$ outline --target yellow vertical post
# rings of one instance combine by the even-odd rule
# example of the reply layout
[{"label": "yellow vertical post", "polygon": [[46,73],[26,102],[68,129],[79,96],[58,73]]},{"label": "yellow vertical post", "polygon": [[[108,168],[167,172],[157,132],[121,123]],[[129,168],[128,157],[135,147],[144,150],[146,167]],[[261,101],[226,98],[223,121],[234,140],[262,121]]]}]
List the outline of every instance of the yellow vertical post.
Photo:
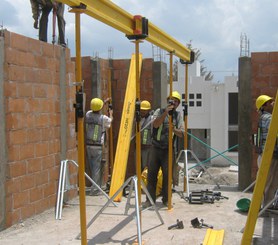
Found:
[{"label": "yellow vertical post", "polygon": [[[109,164],[110,162],[109,174],[112,174],[113,170],[113,166],[114,160],[113,155],[114,157],[113,144],[113,129],[111,124],[111,127],[109,129]],[[111,68],[109,65],[108,72],[108,96],[110,99],[110,104],[113,105],[112,100],[112,91],[111,74]]]},{"label": "yellow vertical post", "polygon": [[[136,120],[136,167],[137,179],[138,179],[137,183],[138,187],[138,198],[139,206],[141,206],[141,145],[140,120]],[[140,103],[140,87],[139,60],[139,46],[140,40],[136,40],[135,43],[135,56],[136,64],[135,68],[136,72],[136,103]],[[140,104],[135,105],[139,107],[139,108],[137,108],[139,111],[136,111],[136,113],[140,113],[140,108]],[[141,209],[140,211],[140,217],[141,215]],[[140,220],[141,222],[141,217]]]},{"label": "yellow vertical post", "polygon": [[[173,171],[172,167],[173,163],[173,136],[173,131],[172,124],[173,126],[172,118],[172,114],[170,114],[169,117],[169,126],[168,149],[168,210],[171,210],[172,208],[172,175]],[[171,100],[172,96],[172,92],[173,76],[173,54],[174,53],[170,52],[170,75],[169,79],[170,87],[169,97]]]},{"label": "yellow vertical post", "polygon": [[252,240],[252,236],[253,236],[257,218],[266,183],[267,178],[269,171],[273,154],[275,143],[278,131],[278,91],[277,89],[274,108],[272,114],[272,118],[270,124],[264,149],[262,156],[261,163],[258,173],[254,190],[252,200],[250,206],[246,223],[244,230],[243,236],[241,241],[241,245],[247,245],[251,244]]},{"label": "yellow vertical post", "polygon": [[[79,180],[79,188],[80,210],[80,216],[81,238],[81,244],[83,245],[87,244],[87,239],[86,220],[86,216],[85,181],[85,174],[84,147],[85,149],[84,142],[84,115],[81,117],[77,116],[78,130],[78,162],[79,166],[78,170]],[[82,13],[82,10],[77,8],[72,10],[75,14],[76,48],[76,81],[81,84],[82,78],[81,59],[80,24],[80,13]],[[83,97],[82,85],[77,85],[76,90],[76,94],[80,93]],[[83,107],[83,103],[81,106]]]},{"label": "yellow vertical post", "polygon": [[[185,93],[184,97],[185,101],[184,102],[184,131],[185,129],[184,138],[184,150],[187,150],[188,148],[188,137],[187,133],[188,127],[188,63],[186,63],[185,66]],[[187,185],[186,172],[184,175],[184,190],[182,191],[186,192]],[[188,192],[187,194],[189,194]]]}]

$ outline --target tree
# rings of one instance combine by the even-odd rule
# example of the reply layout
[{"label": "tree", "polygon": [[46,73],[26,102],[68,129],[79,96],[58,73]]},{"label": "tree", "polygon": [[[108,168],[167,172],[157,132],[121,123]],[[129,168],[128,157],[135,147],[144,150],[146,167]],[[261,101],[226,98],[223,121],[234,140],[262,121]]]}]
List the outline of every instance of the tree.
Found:
[{"label": "tree", "polygon": [[214,76],[212,72],[211,71],[207,71],[207,66],[206,68],[203,64],[205,60],[204,59],[202,60],[200,59],[201,55],[201,51],[199,49],[193,48],[192,47],[192,41],[191,39],[188,45],[187,45],[189,49],[193,50],[195,53],[195,60],[198,60],[200,62],[201,66],[200,70],[201,76],[204,76],[205,77],[205,81],[210,81],[212,80]]}]

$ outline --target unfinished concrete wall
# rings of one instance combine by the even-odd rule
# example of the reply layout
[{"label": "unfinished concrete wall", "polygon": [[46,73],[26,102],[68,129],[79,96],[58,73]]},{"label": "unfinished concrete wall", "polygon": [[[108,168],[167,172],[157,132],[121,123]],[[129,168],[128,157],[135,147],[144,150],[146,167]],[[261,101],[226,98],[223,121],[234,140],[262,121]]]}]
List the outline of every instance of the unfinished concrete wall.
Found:
[{"label": "unfinished concrete wall", "polygon": [[[1,203],[0,209],[1,217],[1,230],[25,219],[55,206],[60,166],[60,161],[66,158],[77,160],[76,137],[74,129],[75,117],[73,105],[75,98],[75,87],[69,87],[70,78],[74,76],[74,63],[71,62],[69,50],[64,48],[25,37],[5,30],[1,34],[0,53],[0,65],[2,70],[0,80],[1,92],[0,99],[2,103],[0,109],[1,116],[0,141],[4,143],[0,153],[1,165],[0,199]],[[69,166],[70,180],[73,185],[77,183],[77,169],[73,166]],[[70,198],[76,195],[76,190],[68,193]]]},{"label": "unfinished concrete wall", "polygon": [[250,143],[250,136],[252,133],[252,125],[251,118],[253,106],[252,102],[251,81],[252,83],[251,76],[251,58],[247,57],[241,57],[239,60],[239,84],[238,107],[239,121],[238,142],[240,146],[238,150],[239,156],[239,189],[242,190],[246,188],[252,181],[251,177],[252,169],[252,147]]}]

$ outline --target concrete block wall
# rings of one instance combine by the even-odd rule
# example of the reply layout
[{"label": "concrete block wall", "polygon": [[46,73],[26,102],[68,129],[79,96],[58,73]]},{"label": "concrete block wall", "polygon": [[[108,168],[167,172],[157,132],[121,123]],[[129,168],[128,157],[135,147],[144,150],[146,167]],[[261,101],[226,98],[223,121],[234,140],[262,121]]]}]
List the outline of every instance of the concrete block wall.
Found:
[{"label": "concrete block wall", "polygon": [[[255,52],[251,54],[251,75],[252,83],[251,81],[252,100],[253,108],[251,117],[252,119],[252,130],[255,134],[257,130],[258,114],[256,111],[255,103],[256,99],[259,95],[265,94],[271,96],[275,98],[278,87],[278,52]],[[252,178],[255,179],[257,171],[257,155],[254,151],[253,153],[252,174]]]},{"label": "concrete block wall", "polygon": [[[75,125],[75,117],[73,105],[75,101],[75,87],[70,86],[70,81],[74,76],[74,64],[71,60],[69,50],[61,47],[29,38],[7,31],[3,31],[0,38],[2,50],[0,52],[3,74],[0,78],[0,86],[3,93],[0,97],[2,108],[0,136],[1,140],[1,182],[5,187],[0,189],[1,207],[1,229],[8,227],[25,219],[55,206],[60,166],[60,160],[69,159],[77,160],[77,155]],[[70,184],[77,185],[77,169],[70,165],[69,170]],[[75,190],[68,192],[68,197],[71,198],[77,194]]]}]

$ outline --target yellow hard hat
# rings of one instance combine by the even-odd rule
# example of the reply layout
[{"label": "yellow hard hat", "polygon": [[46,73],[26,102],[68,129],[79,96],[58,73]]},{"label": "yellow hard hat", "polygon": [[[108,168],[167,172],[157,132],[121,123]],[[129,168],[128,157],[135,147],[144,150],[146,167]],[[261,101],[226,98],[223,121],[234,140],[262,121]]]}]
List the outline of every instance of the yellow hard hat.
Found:
[{"label": "yellow hard hat", "polygon": [[94,111],[100,111],[102,108],[104,103],[101,99],[97,98],[95,98],[91,100],[91,110]]},{"label": "yellow hard hat", "polygon": [[256,107],[258,110],[268,101],[272,100],[273,98],[266,95],[260,95],[256,100]]},{"label": "yellow hard hat", "polygon": [[140,105],[140,109],[143,110],[150,110],[151,109],[151,105],[149,101],[145,100],[143,100]]},{"label": "yellow hard hat", "polygon": [[[174,91],[172,93],[172,98],[175,98],[179,100],[180,103],[181,101],[181,95],[178,93],[180,92]],[[168,98],[169,98],[169,97],[168,96]]]}]

